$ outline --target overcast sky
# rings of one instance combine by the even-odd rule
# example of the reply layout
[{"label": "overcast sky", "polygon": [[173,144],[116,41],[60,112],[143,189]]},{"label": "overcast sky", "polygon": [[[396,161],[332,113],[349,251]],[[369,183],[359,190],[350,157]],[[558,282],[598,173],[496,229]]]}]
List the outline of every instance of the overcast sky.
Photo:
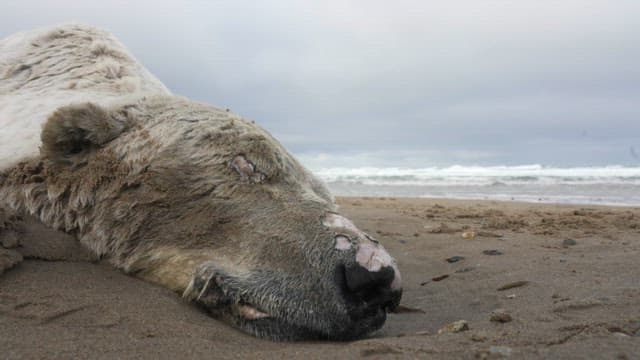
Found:
[{"label": "overcast sky", "polygon": [[31,28],[73,21],[96,25],[114,32],[136,57],[175,93],[227,108],[261,124],[312,167],[349,166],[444,166],[453,164],[508,165],[535,163],[562,166],[618,164],[640,166],[640,1],[540,0],[359,1],[337,0],[311,1],[175,1],[3,0],[0,5],[0,37]]}]

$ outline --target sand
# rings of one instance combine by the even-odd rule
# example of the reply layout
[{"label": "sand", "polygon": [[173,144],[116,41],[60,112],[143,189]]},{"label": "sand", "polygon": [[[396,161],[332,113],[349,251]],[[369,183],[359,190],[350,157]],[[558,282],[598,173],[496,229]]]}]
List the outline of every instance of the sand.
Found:
[{"label": "sand", "polygon": [[[126,275],[104,263],[88,262],[80,257],[75,261],[47,261],[28,259],[0,276],[0,359],[33,358],[252,358],[271,359],[294,358],[419,358],[468,359],[509,357],[513,358],[612,359],[640,358],[640,209],[581,206],[542,205],[506,202],[403,199],[340,198],[341,210],[364,230],[377,237],[398,260],[404,282],[403,313],[390,314],[385,327],[367,339],[346,343],[315,342],[279,343],[261,340],[243,334],[209,317],[170,291]],[[439,329],[457,320],[466,320],[469,329],[461,332],[437,334]],[[451,264],[445,260],[455,256],[465,258]]]}]

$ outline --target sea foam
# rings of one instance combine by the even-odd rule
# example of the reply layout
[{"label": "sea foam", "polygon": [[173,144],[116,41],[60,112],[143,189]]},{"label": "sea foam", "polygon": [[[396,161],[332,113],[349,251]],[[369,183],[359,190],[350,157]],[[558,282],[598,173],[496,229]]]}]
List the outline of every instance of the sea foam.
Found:
[{"label": "sea foam", "polygon": [[539,202],[586,204],[627,205],[635,206],[640,204],[640,167],[611,166],[597,167],[575,167],[571,168],[551,167],[536,164],[516,166],[462,166],[415,168],[378,168],[374,167],[352,168],[319,168],[313,172],[324,180],[336,195],[369,196],[445,197],[471,199],[512,200]]}]

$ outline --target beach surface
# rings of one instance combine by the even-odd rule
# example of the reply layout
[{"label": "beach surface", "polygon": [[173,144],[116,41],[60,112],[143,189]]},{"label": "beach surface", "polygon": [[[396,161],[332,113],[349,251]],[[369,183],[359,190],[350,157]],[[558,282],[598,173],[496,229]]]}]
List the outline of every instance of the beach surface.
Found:
[{"label": "beach surface", "polygon": [[[378,238],[397,260],[403,277],[404,289],[401,312],[389,315],[386,325],[367,339],[346,343],[324,342],[281,343],[261,340],[245,335],[210,317],[168,290],[126,275],[105,263],[84,261],[80,255],[76,261],[25,260],[0,276],[0,359],[44,358],[204,358],[208,359],[241,358],[279,359],[286,358],[406,358],[481,359],[485,358],[632,359],[640,355],[640,208],[608,207],[433,199],[375,198],[338,198],[342,212],[353,220],[361,229]],[[459,320],[464,320],[468,329],[457,332],[438,331]]]}]

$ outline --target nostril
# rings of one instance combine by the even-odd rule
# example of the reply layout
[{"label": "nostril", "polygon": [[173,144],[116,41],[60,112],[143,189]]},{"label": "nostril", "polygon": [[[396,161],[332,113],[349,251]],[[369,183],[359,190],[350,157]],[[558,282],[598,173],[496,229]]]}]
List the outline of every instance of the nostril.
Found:
[{"label": "nostril", "polygon": [[336,268],[336,282],[348,306],[350,317],[354,319],[360,319],[379,315],[392,310],[398,306],[401,297],[402,291],[394,288],[390,285],[397,279],[397,274],[393,267],[389,266],[381,268],[379,271],[373,272],[359,265],[341,265]]},{"label": "nostril", "polygon": [[395,277],[395,271],[391,266],[383,267],[378,271],[371,271],[359,265],[345,267],[345,279],[347,288],[352,292],[357,293],[366,292],[370,290],[389,288]]}]

